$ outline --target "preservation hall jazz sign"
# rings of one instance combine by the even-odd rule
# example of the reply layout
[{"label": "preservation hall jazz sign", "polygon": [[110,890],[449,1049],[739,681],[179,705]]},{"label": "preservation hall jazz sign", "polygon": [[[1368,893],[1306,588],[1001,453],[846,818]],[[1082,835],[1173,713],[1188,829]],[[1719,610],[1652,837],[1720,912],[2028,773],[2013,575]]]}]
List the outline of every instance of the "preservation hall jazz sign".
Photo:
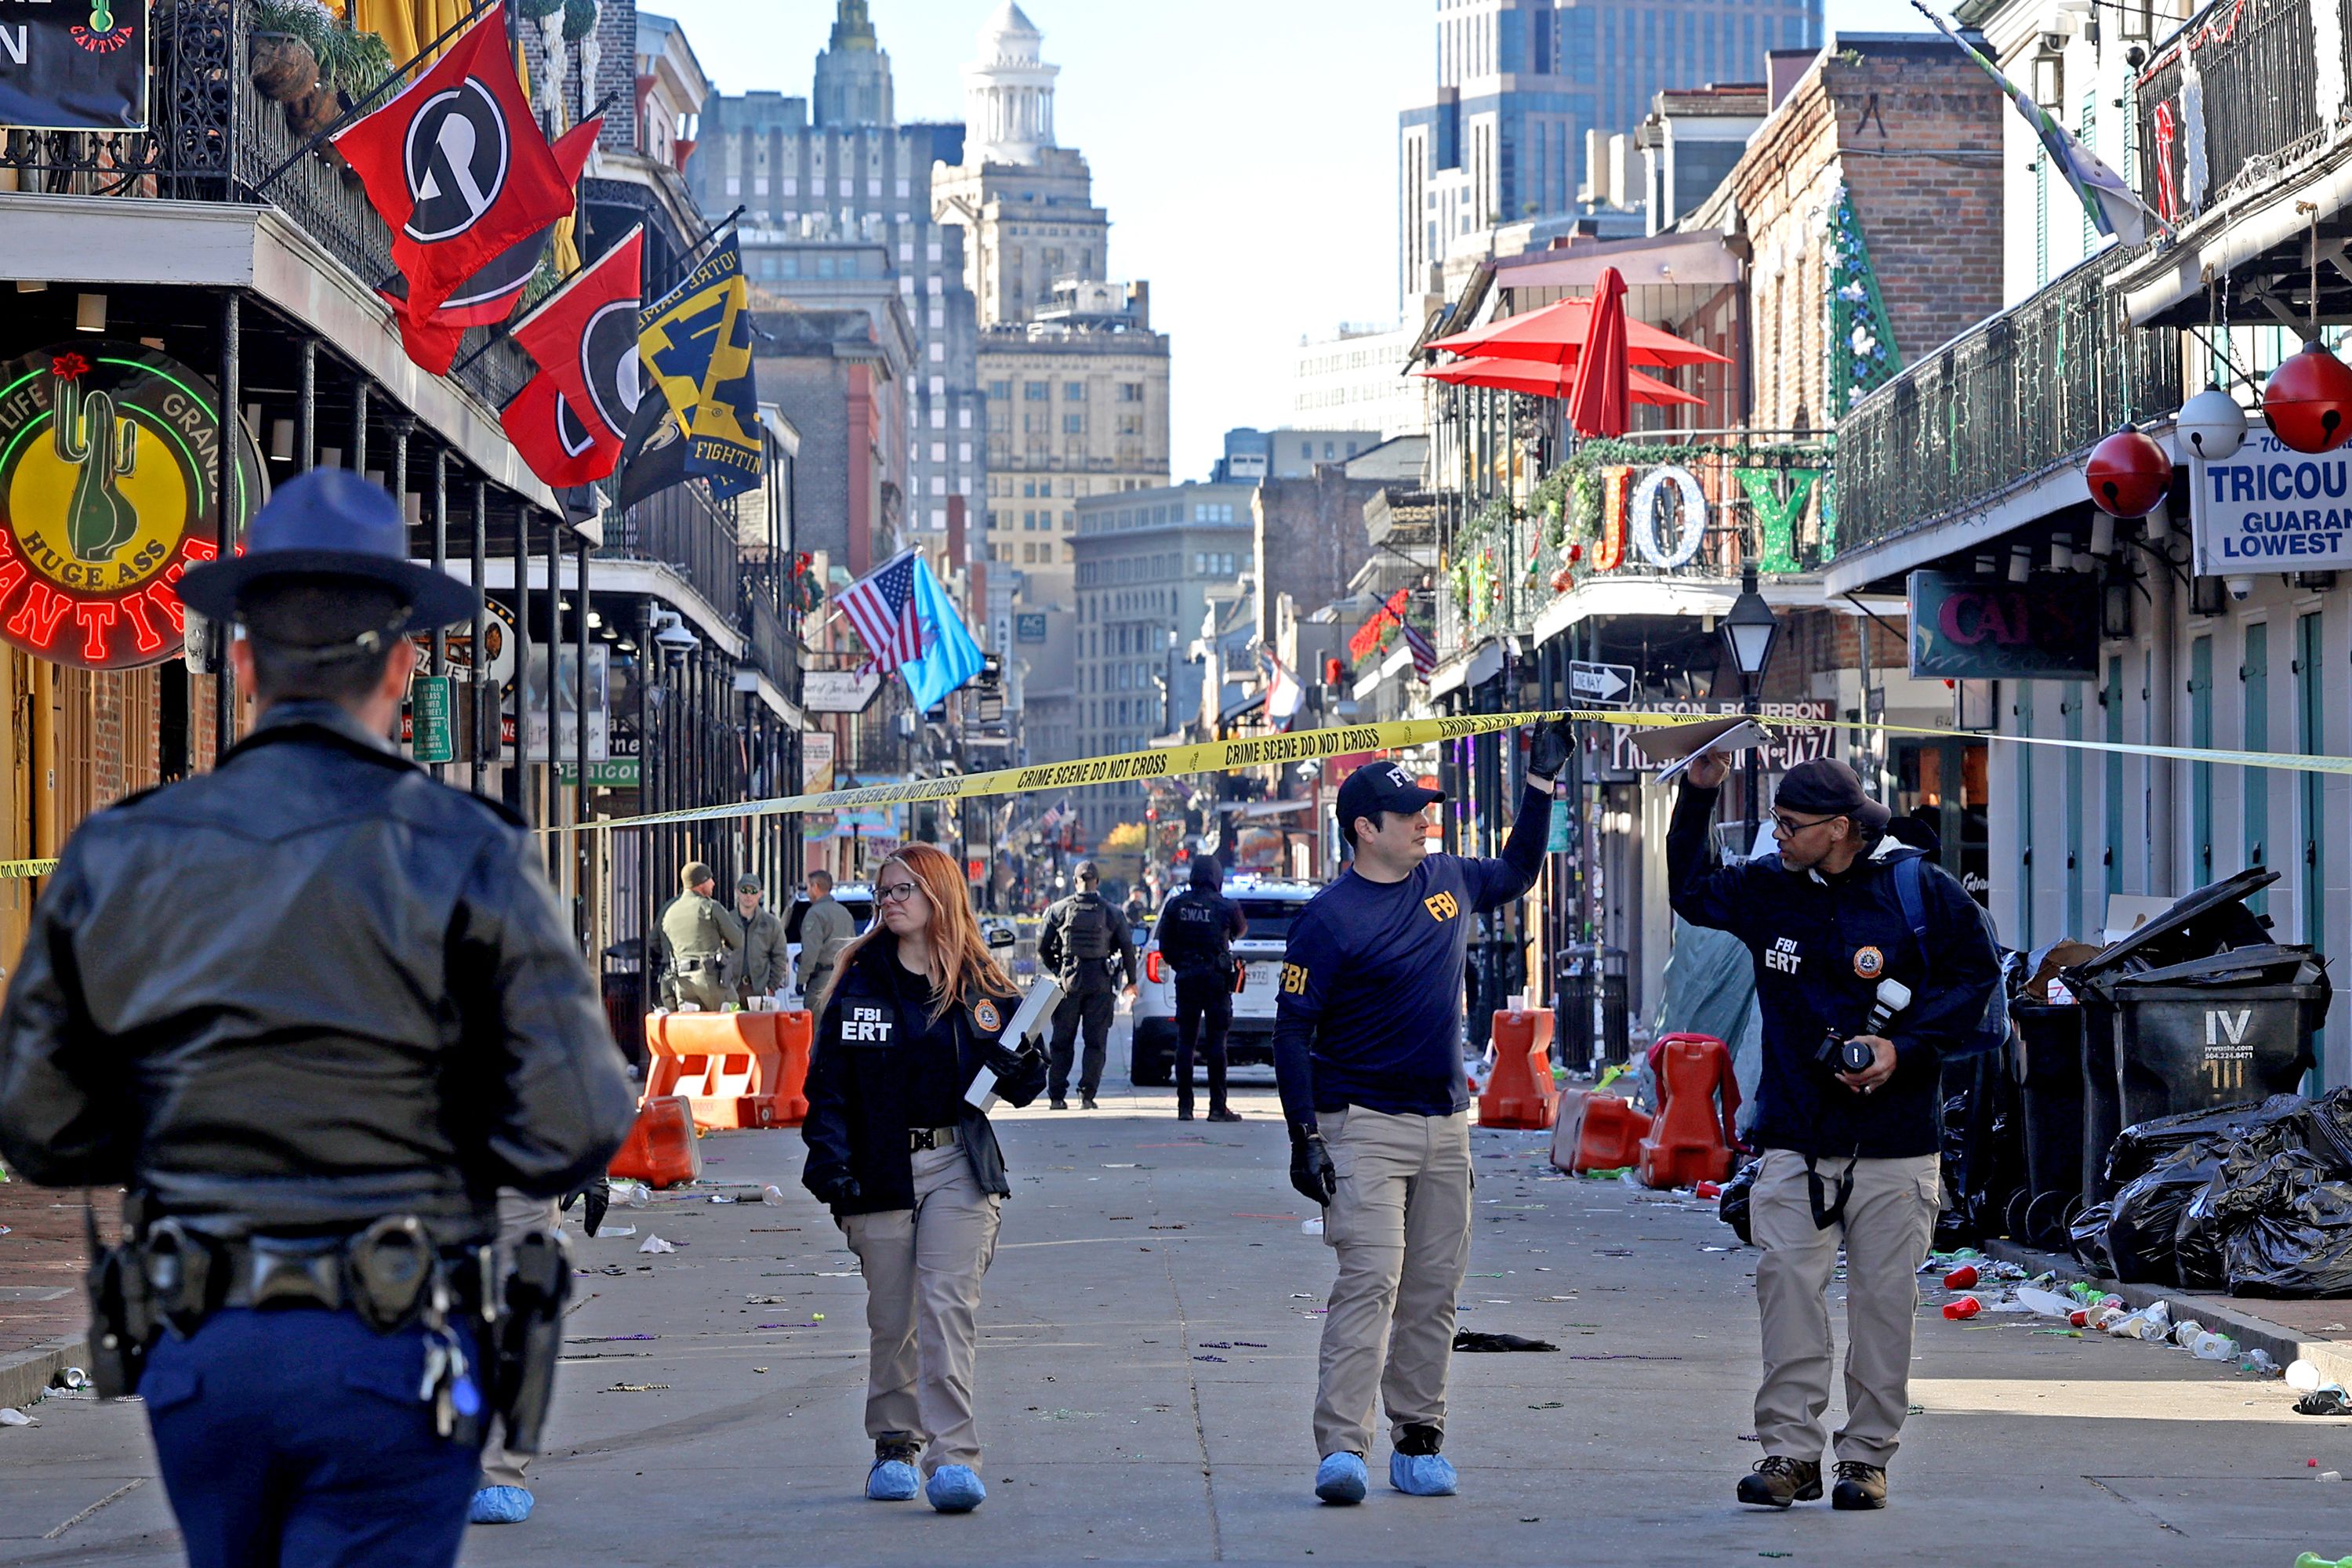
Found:
[{"label": "preservation hall jazz sign", "polygon": [[[192,369],[142,344],[83,338],[0,364],[0,638],[40,658],[90,668],[127,668],[158,664],[182,651],[185,616],[173,585],[188,568],[216,554],[216,494],[223,429],[216,388]],[[259,454],[237,420],[233,513],[240,526],[258,507],[265,481]]]}]

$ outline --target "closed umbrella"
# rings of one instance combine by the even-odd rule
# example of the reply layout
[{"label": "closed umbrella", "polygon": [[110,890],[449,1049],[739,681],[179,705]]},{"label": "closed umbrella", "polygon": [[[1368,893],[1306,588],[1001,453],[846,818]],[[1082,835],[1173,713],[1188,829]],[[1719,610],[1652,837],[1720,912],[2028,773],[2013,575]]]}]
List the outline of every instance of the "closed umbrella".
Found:
[{"label": "closed umbrella", "polygon": [[1602,269],[1596,285],[1584,347],[1579,359],[1569,401],[1569,418],[1578,434],[1590,438],[1612,438],[1623,436],[1628,426],[1630,402],[1627,326],[1623,305],[1626,288],[1619,270],[1611,266]]}]

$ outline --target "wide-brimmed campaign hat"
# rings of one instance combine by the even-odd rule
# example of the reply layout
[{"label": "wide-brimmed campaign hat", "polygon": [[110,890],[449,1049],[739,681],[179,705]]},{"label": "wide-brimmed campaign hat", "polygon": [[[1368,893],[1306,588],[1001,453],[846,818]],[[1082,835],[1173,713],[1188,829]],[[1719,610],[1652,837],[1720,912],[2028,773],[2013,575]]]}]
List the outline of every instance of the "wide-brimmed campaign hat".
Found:
[{"label": "wide-brimmed campaign hat", "polygon": [[239,598],[249,585],[265,578],[333,577],[376,583],[399,593],[411,608],[404,631],[426,630],[472,617],[479,599],[470,585],[408,559],[407,528],[399,504],[386,489],[347,469],[325,468],[310,470],[281,486],[251,521],[241,554],[194,568],[177,585],[182,601],[200,614],[223,622],[236,617]]}]

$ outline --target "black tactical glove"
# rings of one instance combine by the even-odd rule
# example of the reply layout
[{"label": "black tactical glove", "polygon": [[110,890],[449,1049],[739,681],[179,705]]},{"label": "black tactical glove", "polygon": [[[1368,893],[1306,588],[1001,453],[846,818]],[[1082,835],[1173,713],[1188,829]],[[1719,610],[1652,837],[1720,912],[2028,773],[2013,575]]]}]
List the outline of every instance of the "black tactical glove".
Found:
[{"label": "black tactical glove", "polygon": [[818,1198],[829,1206],[837,1207],[862,1199],[862,1187],[856,1178],[845,1173],[831,1178],[817,1190]]},{"label": "black tactical glove", "polygon": [[984,1047],[981,1053],[981,1061],[1001,1080],[1018,1077],[1038,1053],[1024,1045],[1010,1045],[999,1040]]},{"label": "black tactical glove", "polygon": [[1538,724],[1531,730],[1528,770],[1530,776],[1555,781],[1566,765],[1574,743],[1568,721],[1562,719]]},{"label": "black tactical glove", "polygon": [[1292,1152],[1289,1175],[1294,1190],[1319,1205],[1329,1205],[1336,1194],[1338,1176],[1325,1142],[1318,1131],[1292,1130]]},{"label": "black tactical glove", "polygon": [[583,1231],[592,1237],[597,1236],[609,1207],[610,1198],[609,1177],[601,1173],[564,1198],[560,1206],[560,1211],[568,1212],[575,1201],[583,1202]]}]

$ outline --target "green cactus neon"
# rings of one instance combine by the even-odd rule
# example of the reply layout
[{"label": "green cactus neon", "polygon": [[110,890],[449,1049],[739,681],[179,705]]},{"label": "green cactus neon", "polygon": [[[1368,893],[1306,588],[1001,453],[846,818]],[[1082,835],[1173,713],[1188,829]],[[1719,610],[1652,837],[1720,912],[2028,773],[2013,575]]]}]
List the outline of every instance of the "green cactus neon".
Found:
[{"label": "green cactus neon", "polygon": [[90,31],[101,33],[111,31],[114,25],[110,4],[110,0],[93,0],[89,26]]},{"label": "green cactus neon", "polygon": [[110,561],[118,550],[135,536],[139,525],[136,509],[119,489],[116,481],[131,474],[137,464],[137,426],[128,419],[117,421],[112,397],[101,391],[82,395],[75,380],[60,376],[55,380],[54,447],[59,459],[79,468],[68,507],[66,531],[68,548],[79,560],[94,563]]}]

